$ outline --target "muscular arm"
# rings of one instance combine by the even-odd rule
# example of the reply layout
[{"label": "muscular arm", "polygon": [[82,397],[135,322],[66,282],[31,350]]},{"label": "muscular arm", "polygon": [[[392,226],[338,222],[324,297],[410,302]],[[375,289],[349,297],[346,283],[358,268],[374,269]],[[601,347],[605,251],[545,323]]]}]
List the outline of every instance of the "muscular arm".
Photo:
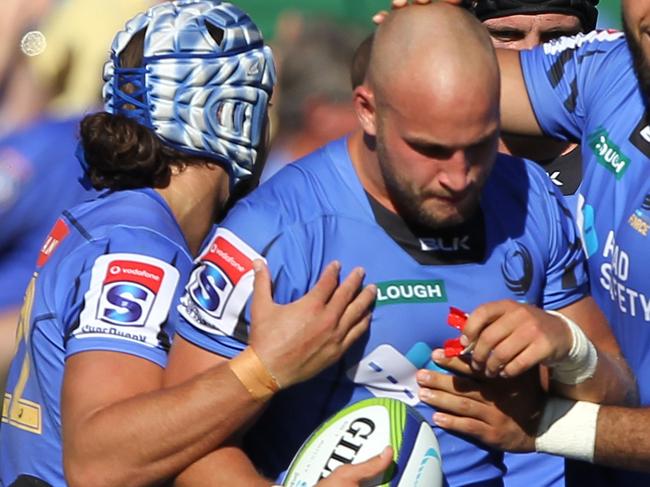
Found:
[{"label": "muscular arm", "polygon": [[146,485],[172,476],[216,447],[244,422],[256,413],[260,406],[245,389],[226,365],[220,364],[208,369],[193,380],[161,391],[163,370],[155,364],[133,356],[111,352],[85,352],[71,357],[66,364],[63,394],[64,463],[69,485]]},{"label": "muscular arm", "polygon": [[[227,485],[268,486],[272,482],[259,475],[246,455],[239,447],[235,441],[231,440],[228,445],[215,450],[206,452],[206,456],[192,465],[181,473],[176,479],[174,485],[182,487],[187,486],[197,487],[204,486]],[[227,359],[206,351],[177,336],[175,340],[169,366],[166,371],[165,378],[165,386],[173,387],[190,379],[192,375],[214,367],[223,367],[227,369]],[[237,403],[233,405],[239,420],[234,428],[229,430],[229,435],[242,428],[253,420],[256,413],[262,410],[263,404],[254,400],[248,392],[240,386],[243,390],[242,395],[246,396],[252,407],[244,418],[237,410]],[[226,402],[226,408],[230,411],[231,405]]]},{"label": "muscular arm", "polygon": [[552,388],[557,394],[570,398],[605,404],[636,405],[638,401],[635,379],[625,360],[604,316],[592,298],[588,297],[558,311],[578,324],[596,348],[598,353],[598,365],[594,376],[581,384],[570,386],[556,382],[552,382]]},{"label": "muscular arm", "polygon": [[[470,314],[463,332],[475,345],[472,355],[473,370],[483,371],[487,377],[515,377],[537,365],[552,366],[566,360],[573,343],[573,338],[569,327],[559,318],[545,312],[537,307],[506,300],[489,303],[481,306]],[[562,384],[553,380],[552,386],[558,394],[571,399],[613,404],[627,404],[636,402],[636,386],[632,375],[624,360],[604,317],[591,297],[586,297],[558,311],[578,324],[596,348],[598,355],[597,367],[592,377],[576,385]]]},{"label": "muscular arm", "polygon": [[[86,351],[68,358],[64,378],[62,408],[65,472],[70,485],[122,486],[127,485],[150,485],[172,477],[219,446],[260,410],[262,403],[255,400],[223,360],[178,338],[172,349],[167,389],[160,390],[163,385],[163,371],[157,365],[141,358],[116,352]],[[369,308],[375,298],[375,288],[370,286],[359,292],[364,273],[357,268],[337,288],[340,265],[330,265],[310,292],[298,301],[285,306],[275,304],[272,299],[270,277],[260,261],[255,274],[255,290],[252,300],[253,326],[251,330],[251,341],[264,365],[270,368],[281,385],[287,387],[315,374],[335,361],[368,328]]]},{"label": "muscular arm", "polygon": [[[176,478],[174,485],[178,487],[203,487],[243,485],[249,487],[267,487],[274,483],[257,473],[254,466],[246,455],[239,447],[236,441],[232,439],[189,467]],[[165,384],[171,385],[188,380],[191,376],[190,370],[198,371],[225,363],[225,359],[195,346],[177,336],[173,350],[173,358],[165,374]],[[326,480],[319,481],[318,487],[359,487],[365,481],[375,477],[388,468],[392,461],[393,455],[392,450],[388,447],[382,454],[359,464],[338,467]],[[242,417],[241,412],[237,412],[237,422],[242,425],[253,420],[253,414],[247,414],[248,419]],[[237,404],[228,403],[225,409],[219,410],[226,413],[232,410],[237,411]],[[258,404],[258,412],[262,406]]]},{"label": "muscular arm", "polygon": [[600,409],[598,416],[594,462],[600,464],[627,469],[650,472],[650,408],[637,409],[609,406],[605,406]]},{"label": "muscular arm", "polygon": [[501,75],[501,121],[504,134],[511,134],[531,136],[539,136],[544,135],[539,125],[530,102],[523,75],[518,51],[507,49],[497,49],[497,54]]}]

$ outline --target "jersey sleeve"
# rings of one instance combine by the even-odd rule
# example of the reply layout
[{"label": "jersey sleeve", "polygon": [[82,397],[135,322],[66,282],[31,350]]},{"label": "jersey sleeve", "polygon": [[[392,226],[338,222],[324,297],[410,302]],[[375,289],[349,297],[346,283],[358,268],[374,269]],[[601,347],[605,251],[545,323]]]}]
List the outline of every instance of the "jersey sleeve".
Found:
[{"label": "jersey sleeve", "polygon": [[614,31],[594,31],[590,33],[557,39],[530,50],[521,51],[520,58],[522,71],[530,102],[540,127],[547,135],[565,140],[580,141],[588,114],[587,109],[594,103],[603,103],[607,96],[607,91],[614,85],[612,77],[618,76],[620,71],[612,68],[612,64],[621,62],[620,56],[621,46],[624,42],[623,33]]},{"label": "jersey sleeve", "polygon": [[216,229],[197,261],[178,308],[182,318],[177,331],[183,338],[200,347],[227,358],[233,358],[246,347],[249,335],[250,309],[254,278],[253,262],[256,258],[266,261],[272,278],[275,303],[285,304],[296,300],[307,292],[308,275],[303,240],[293,226],[282,224],[279,217],[267,209],[243,201],[232,210],[225,221]]},{"label": "jersey sleeve", "polygon": [[543,295],[543,308],[548,309],[559,309],[569,305],[589,295],[589,282],[586,259],[579,234],[571,213],[562,194],[541,169],[533,167],[541,186],[542,196],[536,199],[543,207],[548,249],[548,259],[546,265],[546,277]]},{"label": "jersey sleeve", "polygon": [[68,315],[63,318],[67,331],[66,356],[86,351],[110,351],[126,353],[146,359],[164,367],[166,363],[171,337],[178,320],[176,305],[191,269],[191,257],[181,246],[155,232],[140,228],[119,227],[111,231],[106,241],[88,243],[82,251],[88,251],[89,255],[81,262],[81,269],[73,269],[80,266],[78,259],[72,259],[61,272],[76,273],[75,286],[68,297]]}]

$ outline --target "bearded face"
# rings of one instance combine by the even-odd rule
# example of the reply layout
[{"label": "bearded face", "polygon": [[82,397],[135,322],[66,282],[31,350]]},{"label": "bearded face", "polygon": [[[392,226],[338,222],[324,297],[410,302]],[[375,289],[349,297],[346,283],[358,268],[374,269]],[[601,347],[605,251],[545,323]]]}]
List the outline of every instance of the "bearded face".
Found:
[{"label": "bearded face", "polygon": [[[461,224],[473,216],[478,208],[482,189],[495,159],[497,138],[496,133],[467,153],[445,154],[438,155],[408,143],[393,134],[390,128],[380,122],[377,127],[376,148],[379,165],[389,197],[402,218],[412,224],[431,229],[439,229]],[[444,183],[450,177],[463,180],[462,184],[452,185]]]},{"label": "bearded face", "polygon": [[633,58],[634,69],[642,92],[647,103],[650,102],[650,0],[623,0],[623,26],[629,48]]}]

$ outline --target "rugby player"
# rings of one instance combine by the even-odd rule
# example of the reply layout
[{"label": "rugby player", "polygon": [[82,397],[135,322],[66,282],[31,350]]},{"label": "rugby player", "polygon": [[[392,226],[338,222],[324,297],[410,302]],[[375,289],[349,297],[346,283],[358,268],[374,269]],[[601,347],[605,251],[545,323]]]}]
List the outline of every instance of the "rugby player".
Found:
[{"label": "rugby player", "polygon": [[[282,306],[272,303],[268,272],[261,261],[239,269],[238,280],[256,283],[253,336],[248,352],[237,363],[216,367],[184,385],[160,392],[163,369],[178,316],[175,305],[192,268],[192,260],[230,195],[260,171],[265,149],[267,109],[275,79],[272,55],[249,16],[231,4],[199,0],[163,3],[132,19],[116,37],[105,73],[105,112],[87,116],[81,123],[82,158],[89,182],[104,191],[100,197],[63,212],[41,249],[36,272],[28,288],[18,329],[18,348],[12,364],[2,410],[0,484],[7,486],[114,486],[159,484],[211,451],[263,406],[265,399],[331,364],[368,327],[368,309],[375,297],[374,287],[359,290],[364,273],[357,267],[338,288],[339,263],[330,265],[312,291],[292,305]],[[389,451],[363,465],[350,468],[322,484],[352,486],[386,468],[392,458]],[[274,321],[256,332],[258,322]],[[229,262],[226,252],[217,257]]]},{"label": "rugby player", "polygon": [[[527,449],[537,448],[556,454],[622,468],[650,471],[650,373],[646,364],[650,358],[650,275],[647,271],[650,198],[650,139],[646,109],[650,94],[650,47],[648,43],[648,24],[650,17],[650,0],[622,0],[624,33],[606,30],[557,40],[521,54],[505,50],[498,53],[502,74],[502,90],[509,95],[502,98],[502,123],[505,131],[522,135],[545,136],[582,143],[583,178],[579,192],[580,204],[578,215],[592,280],[592,293],[605,314],[637,379],[642,409],[607,406],[593,407],[581,403],[571,404],[548,401],[544,426],[549,428],[544,440],[526,441]],[[462,432],[478,435],[483,440],[507,449],[520,449],[524,439],[502,424],[495,428],[441,414],[438,419],[440,425]],[[582,482],[591,485],[649,485],[650,476],[627,471],[602,469]],[[435,406],[458,412],[456,400],[439,393]],[[553,409],[566,411],[563,422],[551,423]],[[399,8],[408,5],[408,1],[398,0],[393,4]]]},{"label": "rugby player", "polygon": [[[434,411],[419,398],[415,372],[430,363],[431,352],[457,333],[445,324],[450,304],[473,311],[467,326],[486,329],[476,344],[474,367],[491,377],[525,377],[532,387],[540,364],[550,366],[553,386],[570,398],[622,402],[634,388],[606,324],[588,293],[584,257],[570,215],[546,174],[534,164],[497,154],[499,131],[499,74],[489,37],[475,18],[459,9],[437,4],[396,14],[376,32],[367,82],[355,89],[355,107],[363,130],[333,143],[286,168],[237,205],[210,238],[181,301],[180,311],[187,322],[179,325],[166,375],[170,385],[239,355],[249,340],[251,283],[213,284],[206,278],[214,272],[212,255],[220,248],[235,248],[240,258],[220,266],[220,274],[236,276],[236,265],[264,256],[273,276],[275,299],[284,303],[303,295],[333,257],[341,261],[344,270],[362,264],[378,290],[370,331],[336,364],[315,378],[277,395],[241,443],[218,449],[179,476],[179,485],[202,485],[208,471],[214,485],[269,485],[255,470],[276,481],[308,434],[328,416],[354,401],[374,396],[398,398],[419,409],[429,419]],[[449,485],[502,485],[502,467],[498,453],[438,428],[446,479]],[[590,351],[586,369],[568,356],[573,341],[572,329]],[[498,353],[486,357],[496,338],[501,341]],[[583,325],[586,333],[565,321],[566,316]],[[564,318],[539,309],[559,310]],[[592,337],[599,352],[594,350],[585,335]],[[518,381],[503,380],[505,390],[513,384]],[[580,376],[564,373],[576,367]],[[436,31],[436,43],[430,43],[431,32]]]},{"label": "rugby player", "polygon": [[[589,32],[596,28],[597,14],[596,6],[598,0],[567,1],[545,0],[496,0],[475,2],[473,12],[485,25],[496,48],[523,50],[558,38]],[[518,486],[533,483],[538,486],[553,485],[565,487],[564,460],[560,457],[534,453],[529,455],[523,454],[506,454],[505,461],[508,470],[504,481],[506,485]],[[582,179],[582,162],[579,144],[569,142],[562,148],[559,156],[535,161],[541,165],[565,197],[568,206],[574,213],[578,204],[576,193]],[[501,141],[499,152],[511,153],[520,144],[529,142],[511,136],[506,138],[507,144]]]}]

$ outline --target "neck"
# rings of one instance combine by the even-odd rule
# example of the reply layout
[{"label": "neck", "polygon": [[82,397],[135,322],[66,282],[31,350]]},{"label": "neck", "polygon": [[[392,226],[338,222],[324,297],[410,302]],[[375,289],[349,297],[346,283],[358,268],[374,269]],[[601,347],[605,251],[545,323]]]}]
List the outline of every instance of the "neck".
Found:
[{"label": "neck", "polygon": [[359,129],[348,140],[348,148],[353,165],[363,187],[376,201],[389,210],[394,213],[398,213],[389,195],[379,164],[375,147],[375,139],[366,135]]},{"label": "neck", "polygon": [[215,210],[224,206],[229,194],[229,177],[223,169],[215,165],[191,165],[172,175],[169,185],[164,188],[156,188],[157,192],[165,199],[176,219],[186,239],[193,257],[198,255],[202,243],[213,225],[215,217]]}]

